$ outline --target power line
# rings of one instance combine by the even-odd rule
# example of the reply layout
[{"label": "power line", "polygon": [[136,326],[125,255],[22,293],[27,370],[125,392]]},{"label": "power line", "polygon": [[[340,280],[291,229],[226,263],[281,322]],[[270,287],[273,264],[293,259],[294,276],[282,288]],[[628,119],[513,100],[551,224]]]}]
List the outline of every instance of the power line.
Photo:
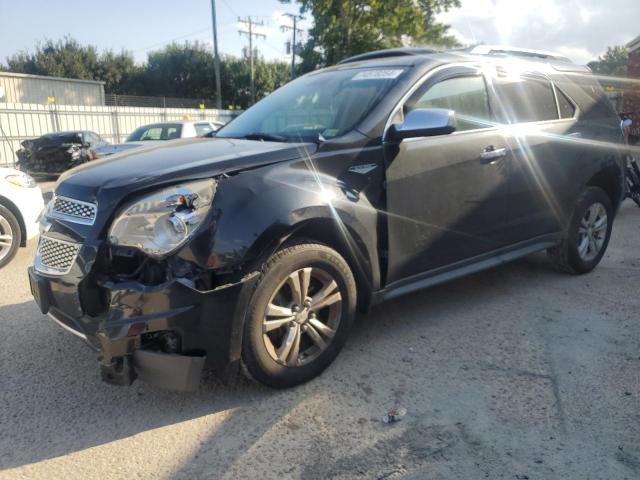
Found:
[{"label": "power line", "polygon": [[143,48],[137,49],[131,52],[134,53],[142,51],[146,51],[155,47],[165,45],[176,40],[178,40],[201,33],[210,31],[210,26],[202,29],[166,40],[157,43]]},{"label": "power line", "polygon": [[228,0],[222,0],[223,3],[234,15],[239,17],[239,14],[231,7],[227,1]]}]

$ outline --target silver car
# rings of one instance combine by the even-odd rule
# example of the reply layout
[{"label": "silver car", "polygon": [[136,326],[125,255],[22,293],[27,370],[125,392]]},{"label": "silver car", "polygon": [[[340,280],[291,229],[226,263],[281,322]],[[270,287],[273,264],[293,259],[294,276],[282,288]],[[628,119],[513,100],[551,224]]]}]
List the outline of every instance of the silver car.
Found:
[{"label": "silver car", "polygon": [[132,132],[127,138],[124,143],[111,145],[106,145],[90,150],[90,158],[93,160],[143,146],[148,146],[160,142],[183,138],[201,137],[209,135],[225,125],[221,122],[209,121],[177,121],[158,123],[141,126]]}]

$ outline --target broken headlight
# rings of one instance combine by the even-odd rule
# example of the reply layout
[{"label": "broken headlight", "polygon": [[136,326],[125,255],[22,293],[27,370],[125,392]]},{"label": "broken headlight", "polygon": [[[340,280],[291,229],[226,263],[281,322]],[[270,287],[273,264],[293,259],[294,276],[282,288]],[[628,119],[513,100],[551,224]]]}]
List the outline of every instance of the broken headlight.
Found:
[{"label": "broken headlight", "polygon": [[123,207],[112,224],[108,237],[110,245],[134,247],[154,257],[160,257],[170,254],[186,243],[202,223],[210,209],[216,188],[216,181],[207,179],[172,186],[136,199]]}]

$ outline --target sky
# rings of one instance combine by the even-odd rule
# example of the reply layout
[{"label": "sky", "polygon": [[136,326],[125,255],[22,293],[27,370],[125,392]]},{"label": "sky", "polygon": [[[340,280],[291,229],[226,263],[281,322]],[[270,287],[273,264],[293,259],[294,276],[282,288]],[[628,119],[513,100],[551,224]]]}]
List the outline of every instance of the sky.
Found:
[{"label": "sky", "polygon": [[439,20],[452,26],[452,33],[464,44],[482,43],[507,45],[517,47],[554,51],[564,55],[576,62],[583,63],[593,60],[606,51],[607,46],[623,45],[640,35],[640,0],[462,0],[462,7],[440,15]]},{"label": "sky", "polygon": [[[136,0],[0,0],[0,63],[8,56],[22,50],[32,51],[38,42],[70,35],[82,43],[96,45],[99,49],[130,50],[139,62],[146,60],[146,53],[174,41],[197,40],[212,45],[210,0],[156,0],[151,2]],[[498,44],[555,51],[584,64],[605,52],[607,46],[624,44],[640,34],[640,0],[462,0],[462,8],[440,14],[439,20],[451,25],[453,34],[464,44],[480,43]],[[266,40],[258,39],[256,45],[262,55],[269,59],[289,59],[285,52],[285,42],[290,39],[290,32],[281,32],[280,25],[291,25],[284,12],[298,13],[295,4],[284,4],[276,0],[216,0],[218,21],[219,48],[222,53],[239,55],[248,40],[238,34],[238,17],[250,16],[264,24],[255,30],[268,36]],[[305,19],[300,26],[308,28],[311,20]]]}]

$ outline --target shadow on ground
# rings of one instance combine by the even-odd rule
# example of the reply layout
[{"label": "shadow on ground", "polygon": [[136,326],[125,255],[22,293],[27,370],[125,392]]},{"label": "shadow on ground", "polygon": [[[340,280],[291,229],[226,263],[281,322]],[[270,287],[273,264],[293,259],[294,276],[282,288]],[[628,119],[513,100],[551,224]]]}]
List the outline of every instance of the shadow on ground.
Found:
[{"label": "shadow on ground", "polygon": [[[0,446],[0,469],[26,466],[97,447],[89,457],[104,462],[123,462],[127,454],[150,464],[138,470],[147,473],[154,463],[173,455],[177,461],[154,474],[168,478],[254,477],[261,471],[264,477],[341,478],[411,476],[415,478],[552,478],[593,473],[595,478],[633,478],[640,470],[640,437],[637,419],[639,331],[635,320],[640,301],[629,297],[629,277],[640,280],[639,270],[621,255],[622,247],[614,245],[611,256],[590,276],[572,277],[553,271],[542,254],[383,304],[365,317],[361,315],[343,352],[322,377],[295,389],[277,392],[241,379],[227,386],[209,375],[198,392],[188,394],[163,391],[138,382],[126,389],[100,383],[95,353],[41,315],[32,301],[0,306]],[[384,410],[397,402],[409,408],[407,419],[395,426],[384,426],[379,420]],[[115,450],[119,457],[103,459]]]},{"label": "shadow on ground", "polygon": [[[2,339],[0,373],[3,395],[2,420],[4,434],[0,438],[0,468],[9,468],[63,455],[134,435],[141,432],[221,412],[230,412],[226,419],[207,441],[205,447],[213,448],[222,436],[229,443],[226,426],[246,421],[252,437],[258,438],[307,396],[317,394],[326,386],[324,381],[314,382],[289,392],[270,390],[240,378],[231,385],[225,385],[212,375],[208,376],[198,392],[190,394],[168,392],[137,382],[130,388],[113,387],[100,382],[95,354],[78,339],[63,331],[39,313],[33,301],[0,307],[1,328],[7,333]],[[418,293],[387,304],[356,324],[348,350],[351,357],[358,357],[361,350],[367,357],[365,344],[375,341],[376,336],[388,336],[389,329],[402,330],[425,320],[433,324],[452,316],[464,304],[466,308],[490,294],[495,296],[495,289],[506,272],[515,267],[507,266],[431,290],[429,295]],[[250,413],[268,400],[273,409],[270,416],[255,416]],[[526,261],[514,268],[537,271],[540,265]],[[341,373],[334,369],[324,376],[339,384]],[[225,464],[233,464],[233,448],[226,448]],[[247,448],[247,437],[236,439],[239,447]],[[343,360],[338,369],[349,368]]]}]

